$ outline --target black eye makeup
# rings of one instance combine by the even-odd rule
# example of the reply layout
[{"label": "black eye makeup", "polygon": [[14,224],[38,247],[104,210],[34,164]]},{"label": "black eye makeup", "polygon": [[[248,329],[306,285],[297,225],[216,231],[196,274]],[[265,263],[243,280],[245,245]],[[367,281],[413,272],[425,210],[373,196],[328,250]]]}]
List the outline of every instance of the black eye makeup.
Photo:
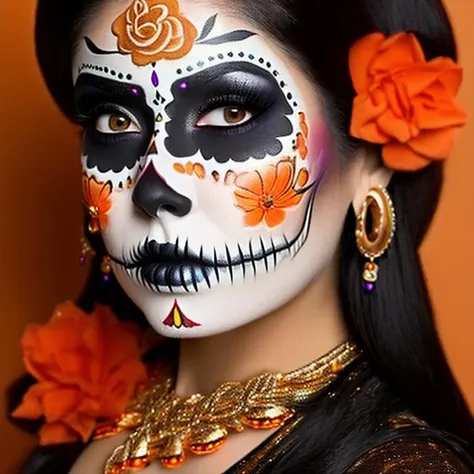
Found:
[{"label": "black eye makeup", "polygon": [[113,171],[119,174],[124,168],[132,169],[140,158],[145,154],[153,133],[153,111],[146,103],[144,92],[139,86],[130,85],[89,74],[80,74],[75,86],[75,99],[77,114],[77,120],[84,129],[83,146],[83,155],[87,157],[86,166],[91,169],[96,167],[101,172]]},{"label": "black eye makeup", "polygon": [[165,109],[170,119],[166,126],[167,136],[165,146],[171,154],[177,157],[189,157],[200,151],[206,161],[213,159],[220,163],[231,161],[242,162],[251,158],[262,159],[269,155],[275,156],[283,150],[279,138],[293,134],[293,126],[288,116],[294,113],[278,84],[271,74],[255,65],[243,62],[233,62],[212,67],[194,75],[175,81],[171,89],[173,100]]}]

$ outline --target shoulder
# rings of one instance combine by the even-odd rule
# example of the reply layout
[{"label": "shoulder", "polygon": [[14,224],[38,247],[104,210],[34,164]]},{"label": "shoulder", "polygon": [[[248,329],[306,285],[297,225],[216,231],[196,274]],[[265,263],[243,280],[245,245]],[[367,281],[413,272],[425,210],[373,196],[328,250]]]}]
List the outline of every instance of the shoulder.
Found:
[{"label": "shoulder", "polygon": [[466,466],[457,454],[450,447],[428,438],[415,438],[403,437],[383,444],[371,450],[356,461],[346,474],[413,474],[417,473],[430,474],[473,474],[472,470]]}]

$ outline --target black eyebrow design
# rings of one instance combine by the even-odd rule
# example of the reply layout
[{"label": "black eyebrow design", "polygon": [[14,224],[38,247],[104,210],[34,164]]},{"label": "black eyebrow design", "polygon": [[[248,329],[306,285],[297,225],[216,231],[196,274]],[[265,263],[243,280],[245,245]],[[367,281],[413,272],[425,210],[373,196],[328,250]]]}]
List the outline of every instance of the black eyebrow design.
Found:
[{"label": "black eyebrow design", "polygon": [[256,33],[246,30],[237,30],[215,37],[210,39],[206,39],[212,31],[215,25],[218,14],[215,14],[206,21],[199,37],[194,44],[207,45],[217,45],[229,42],[236,42],[244,40],[252,36],[256,35]]},{"label": "black eyebrow design", "polygon": [[199,42],[205,39],[211,32],[215,25],[215,24],[218,14],[215,14],[206,21],[200,35],[195,42]]},{"label": "black eyebrow design", "polygon": [[100,48],[92,41],[89,37],[85,36],[84,39],[86,45],[90,52],[97,55],[107,55],[120,54],[120,52],[118,51],[107,51]]},{"label": "black eyebrow design", "polygon": [[204,45],[217,45],[230,42],[236,42],[241,41],[257,34],[246,30],[236,30],[229,33],[206,40],[198,42],[195,44]]}]

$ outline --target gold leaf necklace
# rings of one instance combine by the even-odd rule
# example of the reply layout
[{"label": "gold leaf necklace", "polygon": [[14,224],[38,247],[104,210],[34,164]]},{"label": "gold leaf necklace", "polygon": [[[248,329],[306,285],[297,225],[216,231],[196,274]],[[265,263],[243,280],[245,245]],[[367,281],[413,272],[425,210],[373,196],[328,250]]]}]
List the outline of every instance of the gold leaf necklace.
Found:
[{"label": "gold leaf necklace", "polygon": [[289,373],[263,374],[242,382],[226,382],[208,395],[196,394],[188,398],[182,398],[174,393],[172,379],[159,384],[151,380],[149,385],[143,389],[121,417],[112,423],[103,424],[97,429],[94,439],[102,439],[124,431],[133,431],[124,443],[115,449],[105,464],[104,474],[124,474],[141,470],[157,459],[167,468],[179,467],[185,460],[186,451],[199,455],[212,453],[221,448],[230,432],[241,432],[247,427],[258,429],[266,429],[280,427],[295,414],[294,406],[308,400],[324,389],[337,378],[338,373],[358,357],[360,352],[354,344],[346,342],[312,363]]}]

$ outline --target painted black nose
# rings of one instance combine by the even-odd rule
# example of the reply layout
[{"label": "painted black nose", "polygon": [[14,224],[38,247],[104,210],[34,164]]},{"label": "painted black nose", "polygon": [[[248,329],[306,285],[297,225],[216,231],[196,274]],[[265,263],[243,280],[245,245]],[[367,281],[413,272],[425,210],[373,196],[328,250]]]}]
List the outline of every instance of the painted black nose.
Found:
[{"label": "painted black nose", "polygon": [[132,197],[133,203],[144,212],[150,216],[156,218],[159,210],[163,209],[178,217],[184,217],[191,211],[192,205],[191,200],[177,192],[166,184],[165,180],[158,174],[152,162],[150,162],[138,181],[134,189]]}]

